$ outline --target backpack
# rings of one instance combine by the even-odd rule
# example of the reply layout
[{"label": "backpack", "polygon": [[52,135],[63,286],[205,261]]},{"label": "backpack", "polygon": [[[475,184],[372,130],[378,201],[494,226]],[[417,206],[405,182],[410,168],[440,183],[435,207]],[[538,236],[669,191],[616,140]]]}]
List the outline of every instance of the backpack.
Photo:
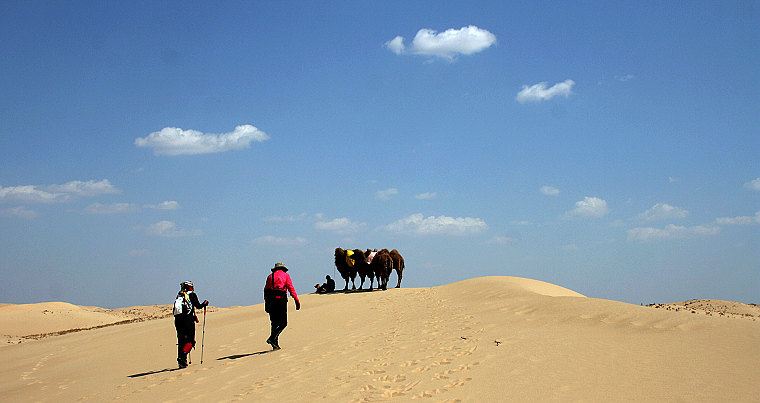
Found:
[{"label": "backpack", "polygon": [[186,293],[180,292],[177,296],[174,302],[173,313],[175,317],[179,315],[189,315],[192,311],[192,307]]}]

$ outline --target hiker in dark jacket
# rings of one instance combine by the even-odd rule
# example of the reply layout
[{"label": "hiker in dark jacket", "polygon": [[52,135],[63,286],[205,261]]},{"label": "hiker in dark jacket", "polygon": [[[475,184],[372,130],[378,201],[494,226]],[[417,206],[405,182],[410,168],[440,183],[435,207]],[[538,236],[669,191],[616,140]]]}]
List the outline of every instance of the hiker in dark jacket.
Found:
[{"label": "hiker in dark jacket", "polygon": [[300,302],[295,289],[292,284],[292,280],[287,272],[289,270],[283,263],[279,262],[271,269],[272,273],[267,278],[264,290],[265,310],[270,315],[271,329],[270,337],[266,341],[275,351],[280,349],[278,338],[287,325],[287,293],[289,292],[295,302],[296,310],[300,310]]},{"label": "hiker in dark jacket", "polygon": [[178,342],[178,356],[177,360],[179,368],[186,368],[188,364],[187,361],[187,355],[195,345],[195,323],[199,321],[195,313],[195,309],[201,309],[206,307],[210,303],[206,300],[200,303],[197,296],[194,292],[194,284],[190,281],[185,281],[180,284],[181,288],[175,301],[174,311],[175,325]]},{"label": "hiker in dark jacket", "polygon": [[321,294],[334,292],[335,288],[335,282],[328,274],[326,277],[326,283],[324,283],[320,285],[319,284],[315,285],[316,291],[317,294]]}]

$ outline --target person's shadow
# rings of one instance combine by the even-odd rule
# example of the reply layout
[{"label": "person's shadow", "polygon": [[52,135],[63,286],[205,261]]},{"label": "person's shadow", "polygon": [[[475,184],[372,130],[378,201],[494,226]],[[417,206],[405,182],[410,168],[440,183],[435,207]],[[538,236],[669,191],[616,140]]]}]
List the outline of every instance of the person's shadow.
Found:
[{"label": "person's shadow", "polygon": [[134,374],[127,376],[130,378],[137,378],[149,375],[161,373],[166,372],[170,372],[179,370],[181,368],[167,368],[165,369]]},{"label": "person's shadow", "polygon": [[[253,352],[255,353],[239,354],[233,355],[217,358],[217,360],[234,360],[246,357],[265,354],[275,350],[264,350],[266,351]],[[137,378],[145,376],[167,372],[171,372],[176,371],[181,369],[179,368],[165,368],[165,369],[146,372],[128,375],[129,378]]]},{"label": "person's shadow", "polygon": [[260,355],[272,352],[273,350],[264,350],[266,351],[253,352],[255,353],[239,354],[233,355],[217,358],[217,360],[234,360],[242,358],[256,355]]}]

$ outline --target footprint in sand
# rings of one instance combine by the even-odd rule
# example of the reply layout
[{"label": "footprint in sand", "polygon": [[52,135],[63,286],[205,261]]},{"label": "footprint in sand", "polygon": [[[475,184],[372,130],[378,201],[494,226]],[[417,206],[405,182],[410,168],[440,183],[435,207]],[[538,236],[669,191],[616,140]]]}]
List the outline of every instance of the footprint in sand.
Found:
[{"label": "footprint in sand", "polygon": [[445,388],[451,388],[463,386],[463,385],[472,380],[472,378],[465,378],[463,379],[459,379],[452,382],[446,385],[445,384]]},{"label": "footprint in sand", "polygon": [[384,375],[380,377],[374,379],[374,381],[391,382],[402,382],[406,380],[406,376],[402,374],[392,376],[390,375]]}]

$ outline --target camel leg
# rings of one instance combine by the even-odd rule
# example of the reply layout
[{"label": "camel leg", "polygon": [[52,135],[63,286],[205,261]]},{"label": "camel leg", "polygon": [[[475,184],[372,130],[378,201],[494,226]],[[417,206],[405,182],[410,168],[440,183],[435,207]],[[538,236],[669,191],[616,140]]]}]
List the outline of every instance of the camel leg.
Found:
[{"label": "camel leg", "polygon": [[400,288],[400,286],[402,279],[402,273],[404,273],[400,270],[398,271],[397,272],[398,281],[396,287],[396,288]]}]

